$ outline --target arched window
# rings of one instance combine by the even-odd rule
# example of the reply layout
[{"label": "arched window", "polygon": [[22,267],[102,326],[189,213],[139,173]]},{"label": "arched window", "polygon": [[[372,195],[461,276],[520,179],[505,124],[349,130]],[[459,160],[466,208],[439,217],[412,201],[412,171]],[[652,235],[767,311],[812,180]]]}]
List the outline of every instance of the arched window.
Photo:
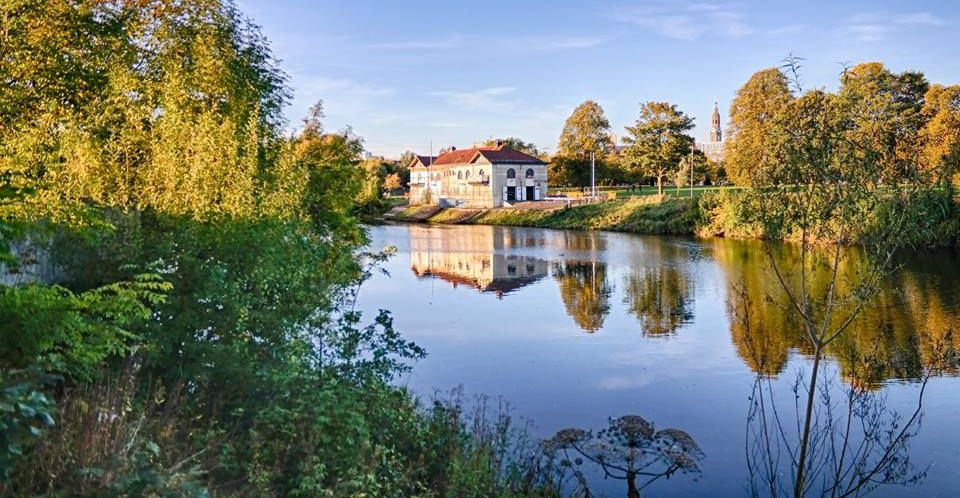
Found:
[{"label": "arched window", "polygon": [[512,179],[516,178],[516,172],[513,168],[509,169],[508,168],[506,176],[508,179]]},{"label": "arched window", "polygon": [[526,170],[525,175],[526,178],[533,178],[534,176],[534,170],[531,168],[530,168]]},{"label": "arched window", "polygon": [[458,180],[462,180],[463,178],[463,172],[458,170],[457,175]]},{"label": "arched window", "polygon": [[469,179],[471,175],[471,171],[467,170],[465,174],[465,176],[468,180]]},{"label": "arched window", "polygon": [[482,170],[479,170],[479,176],[482,177],[484,176],[484,170],[480,169]]}]

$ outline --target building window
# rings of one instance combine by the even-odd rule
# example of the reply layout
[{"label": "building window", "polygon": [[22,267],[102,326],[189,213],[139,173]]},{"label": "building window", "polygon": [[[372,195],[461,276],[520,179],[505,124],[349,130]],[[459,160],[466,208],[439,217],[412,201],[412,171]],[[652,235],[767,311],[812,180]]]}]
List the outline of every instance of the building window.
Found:
[{"label": "building window", "polygon": [[463,178],[463,173],[462,171],[458,171],[457,174],[458,180],[462,180]]},{"label": "building window", "polygon": [[479,170],[479,176],[482,178],[484,175],[484,170],[480,169],[482,170]]},{"label": "building window", "polygon": [[471,171],[467,170],[465,174],[465,176],[468,180],[469,179],[471,175]]},{"label": "building window", "polygon": [[507,170],[506,178],[507,177],[508,179],[512,179],[516,178],[516,171],[512,168],[511,168]]},{"label": "building window", "polygon": [[531,168],[530,168],[526,170],[525,174],[526,178],[533,178],[534,176],[534,170]]}]

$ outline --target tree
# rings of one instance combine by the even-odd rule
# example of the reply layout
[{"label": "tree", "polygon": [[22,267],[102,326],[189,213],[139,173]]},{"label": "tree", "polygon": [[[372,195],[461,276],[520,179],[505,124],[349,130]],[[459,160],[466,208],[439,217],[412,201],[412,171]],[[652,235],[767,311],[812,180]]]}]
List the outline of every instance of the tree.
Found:
[{"label": "tree", "polygon": [[[828,347],[841,338],[879,291],[884,278],[897,269],[893,254],[910,241],[917,188],[924,183],[907,164],[916,163],[918,150],[911,146],[899,147],[888,139],[897,132],[874,120],[879,108],[897,114],[899,104],[881,105],[890,96],[873,98],[871,93],[850,85],[873,84],[849,79],[863,76],[842,77],[846,83],[836,95],[820,90],[803,91],[800,84],[798,59],[790,58],[785,65],[800,95],[787,103],[770,124],[774,156],[762,170],[763,187],[747,191],[744,207],[745,220],[763,228],[765,253],[780,292],[766,294],[783,298],[778,305],[794,314],[813,364],[798,386],[798,421],[795,442],[779,436],[790,452],[789,471],[778,467],[779,457],[762,446],[766,490],[778,497],[786,486],[780,482],[786,474],[791,478],[789,495],[798,498],[811,494],[814,486],[823,486],[825,496],[852,496],[878,483],[908,482],[913,476],[901,470],[903,440],[916,428],[917,416],[894,421],[888,437],[873,440],[868,460],[837,458],[824,465],[826,453],[850,444],[851,430],[821,430],[821,423],[833,423],[817,407],[822,392],[823,358]],[[774,240],[795,240],[800,254],[786,265],[777,258]],[[761,411],[756,423],[777,430],[770,411]],[[899,116],[909,121],[911,104]],[[867,73],[886,78],[871,67]],[[855,249],[845,247],[854,240],[859,244]]]},{"label": "tree", "polygon": [[679,168],[674,173],[673,178],[674,182],[678,189],[684,186],[689,186],[692,178],[693,184],[702,183],[706,183],[711,180],[715,174],[715,166],[701,151],[694,149],[688,154],[682,157]]},{"label": "tree", "polygon": [[779,68],[769,68],[753,74],[745,84],[738,90],[730,108],[730,120],[727,140],[724,150],[724,159],[727,175],[734,184],[742,186],[759,185],[763,183],[763,173],[773,162],[773,125],[792,99],[787,78]]},{"label": "tree", "polygon": [[876,154],[881,176],[888,181],[903,177],[912,178],[922,172],[918,170],[919,163],[920,131],[923,127],[923,114],[924,96],[930,86],[922,73],[908,71],[896,75],[879,63],[873,62],[860,64],[844,70],[838,95],[849,108],[846,116],[851,120],[845,137],[858,148]]},{"label": "tree", "polygon": [[641,105],[641,111],[635,125],[627,128],[628,135],[624,137],[624,142],[629,145],[625,153],[627,164],[638,174],[656,177],[659,195],[663,195],[663,180],[678,169],[682,158],[690,153],[695,140],[686,133],[694,127],[693,119],[687,116],[673,105],[666,102],[647,102]]},{"label": "tree", "polygon": [[488,139],[482,142],[482,146],[487,147],[496,147],[494,146],[502,145],[535,157],[542,157],[542,152],[531,142],[526,142],[519,138],[515,137],[506,137],[508,138],[492,139]]},{"label": "tree", "polygon": [[920,137],[923,149],[922,167],[945,184],[952,186],[954,182],[954,177],[960,170],[960,85],[948,86],[932,85],[926,93],[922,110],[925,125],[920,131]]},{"label": "tree", "polygon": [[400,177],[399,173],[391,173],[386,176],[384,183],[384,187],[388,193],[394,193],[402,189],[401,177]]},{"label": "tree", "polygon": [[588,160],[591,153],[599,156],[611,143],[610,132],[610,125],[601,106],[592,100],[587,100],[578,106],[565,122],[559,141],[557,155],[584,160]]}]

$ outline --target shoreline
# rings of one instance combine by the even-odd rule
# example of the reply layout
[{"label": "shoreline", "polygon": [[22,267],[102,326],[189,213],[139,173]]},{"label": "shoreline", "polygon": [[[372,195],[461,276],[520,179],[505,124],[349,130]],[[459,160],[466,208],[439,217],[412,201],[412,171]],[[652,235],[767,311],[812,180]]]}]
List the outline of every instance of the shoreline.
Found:
[{"label": "shoreline", "polygon": [[[661,197],[654,195],[622,199],[574,207],[550,207],[450,208],[422,205],[396,207],[381,217],[382,221],[434,224],[511,226],[579,230],[597,230],[645,235],[678,235],[702,238],[727,238],[753,240],[765,239],[761,229],[742,220],[737,195],[727,192],[691,198]],[[923,201],[923,215],[915,220],[916,234],[903,248],[912,251],[960,246],[960,215],[954,215],[959,207],[956,200],[933,196]]]},{"label": "shoreline", "polygon": [[397,221],[413,223],[467,225],[519,226],[543,228],[612,231],[652,235],[697,235],[698,201],[689,199],[672,199],[664,200],[651,196],[572,207],[560,207],[543,209],[519,207],[507,208],[441,208],[434,206],[410,206],[389,216],[384,216],[384,221]]}]

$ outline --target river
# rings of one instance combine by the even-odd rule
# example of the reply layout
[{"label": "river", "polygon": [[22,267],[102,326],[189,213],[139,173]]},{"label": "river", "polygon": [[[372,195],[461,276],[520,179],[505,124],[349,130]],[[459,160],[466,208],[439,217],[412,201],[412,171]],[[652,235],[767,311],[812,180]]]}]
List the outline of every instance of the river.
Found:
[{"label": "river", "polygon": [[[499,397],[511,404],[514,416],[531,421],[536,434],[545,438],[564,427],[601,429],[612,416],[639,414],[659,428],[674,427],[690,432],[704,452],[699,479],[681,475],[654,483],[647,491],[652,496],[745,496],[749,488],[748,462],[757,457],[748,436],[757,420],[748,418],[755,387],[769,380],[769,390],[784,413],[793,413],[793,381],[811,365],[801,336],[788,311],[777,304],[777,286],[758,242],[487,226],[389,225],[370,227],[371,249],[396,246],[396,253],[361,290],[359,304],[368,315],[381,308],[392,311],[398,329],[429,352],[401,382],[425,396],[461,386],[467,394]],[[917,408],[923,372],[933,344],[955,341],[949,331],[960,330],[960,256],[952,251],[911,255],[900,272],[888,279],[876,301],[830,349],[825,379],[841,387],[864,386],[890,412],[908,416]],[[922,422],[906,448],[916,473],[926,470],[926,477],[911,486],[881,486],[871,496],[957,496],[960,477],[960,381],[952,368],[930,379],[923,399]],[[597,481],[598,491],[622,496],[621,482]]]}]

